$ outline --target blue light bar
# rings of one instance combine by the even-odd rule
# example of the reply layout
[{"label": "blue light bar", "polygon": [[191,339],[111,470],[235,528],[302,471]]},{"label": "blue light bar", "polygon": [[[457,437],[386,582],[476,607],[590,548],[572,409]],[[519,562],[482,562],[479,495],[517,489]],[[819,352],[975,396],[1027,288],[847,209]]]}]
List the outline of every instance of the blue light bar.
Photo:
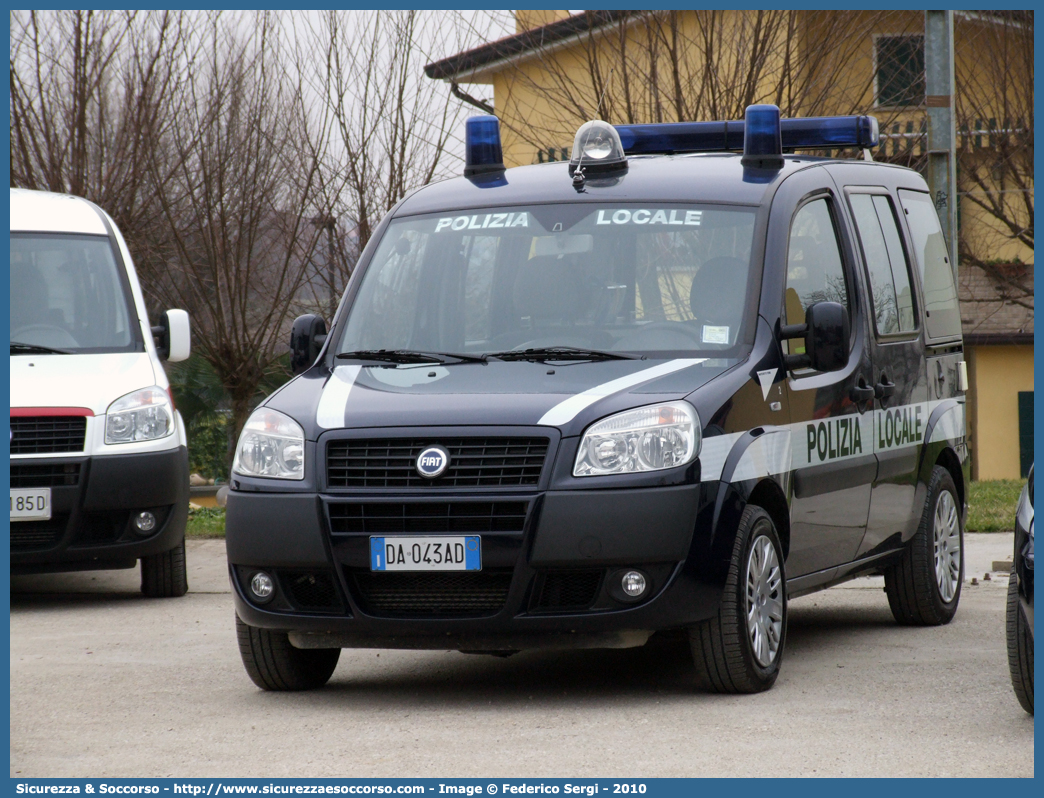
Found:
[{"label": "blue light bar", "polygon": [[742,163],[746,166],[777,167],[782,166],[782,144],[779,107],[773,105],[752,105],[747,107],[745,117],[744,142]]},{"label": "blue light bar", "polygon": [[465,124],[465,177],[504,171],[503,158],[498,117],[490,115],[482,115],[468,118]]},{"label": "blue light bar", "polygon": [[[697,152],[743,151],[745,126],[745,121],[714,121],[616,126],[627,155]],[[779,120],[783,151],[799,149],[824,149],[848,147],[871,148],[879,145],[879,131],[877,119],[871,116],[842,116],[786,119]]]}]

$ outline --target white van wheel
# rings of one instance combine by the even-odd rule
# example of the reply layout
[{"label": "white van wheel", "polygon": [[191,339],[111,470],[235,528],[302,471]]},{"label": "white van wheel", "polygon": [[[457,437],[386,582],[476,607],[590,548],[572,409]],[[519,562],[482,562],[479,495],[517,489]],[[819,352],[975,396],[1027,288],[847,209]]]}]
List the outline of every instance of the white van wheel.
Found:
[{"label": "white van wheel", "polygon": [[149,597],[180,597],[187,593],[187,574],[184,538],[174,548],[162,553],[141,558],[141,589],[143,594]]}]

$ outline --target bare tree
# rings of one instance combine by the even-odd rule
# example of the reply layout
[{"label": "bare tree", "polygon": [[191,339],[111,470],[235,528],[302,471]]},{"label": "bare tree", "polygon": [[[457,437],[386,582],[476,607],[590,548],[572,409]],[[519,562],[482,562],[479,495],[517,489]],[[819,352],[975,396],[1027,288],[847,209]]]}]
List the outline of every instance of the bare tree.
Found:
[{"label": "bare tree", "polygon": [[1002,12],[959,19],[957,27],[958,56],[956,110],[960,147],[958,156],[959,184],[964,212],[975,213],[984,223],[961,226],[960,263],[984,269],[1011,301],[1032,308],[1033,287],[1029,270],[1014,263],[1018,249],[1034,250],[1034,66],[1033,13],[1029,12]]},{"label": "bare tree", "polygon": [[[763,102],[778,104],[784,116],[811,116],[823,114],[865,113],[873,106],[875,83],[868,32],[882,26],[903,33],[918,20],[898,12],[817,12],[785,10],[737,11],[683,11],[585,12],[587,23],[569,43],[567,55],[557,48],[534,48],[501,74],[507,99],[497,107],[504,125],[518,137],[543,152],[549,142],[569,137],[579,124],[596,117],[616,124],[741,118],[747,105]],[[886,126],[902,114],[902,108],[876,110]],[[514,104],[510,95],[537,99]]]},{"label": "bare tree", "polygon": [[130,12],[96,11],[43,12],[13,12],[11,18],[10,91],[10,185],[73,194],[91,199],[111,213],[133,248],[155,228],[159,215],[150,179],[168,180],[172,165],[160,166],[161,142],[178,114],[183,76],[192,64],[189,20],[180,12]]},{"label": "bare tree", "polygon": [[457,23],[456,18],[420,11],[379,11],[357,12],[327,11],[317,19],[302,19],[297,35],[297,69],[305,82],[305,92],[316,99],[310,118],[310,155],[322,165],[318,179],[316,201],[316,223],[329,231],[327,262],[333,267],[319,272],[316,296],[339,296],[362,248],[366,245],[381,218],[410,191],[448,174],[448,165],[456,160],[449,152],[466,112],[444,87],[423,79],[422,67],[431,57],[462,49],[480,34]]},{"label": "bare tree", "polygon": [[168,146],[179,168],[171,180],[152,173],[152,184],[166,222],[166,235],[152,239],[142,255],[154,277],[148,292],[158,300],[188,309],[195,321],[195,350],[212,365],[228,395],[232,411],[229,454],[252,408],[265,374],[283,354],[291,306],[304,278],[306,265],[318,243],[321,230],[310,224],[308,209],[318,181],[318,165],[298,145],[305,132],[305,113],[299,88],[290,81],[276,16],[262,12],[244,26],[239,19],[209,13],[199,24],[199,55],[185,82],[186,101],[176,124],[170,130]]}]

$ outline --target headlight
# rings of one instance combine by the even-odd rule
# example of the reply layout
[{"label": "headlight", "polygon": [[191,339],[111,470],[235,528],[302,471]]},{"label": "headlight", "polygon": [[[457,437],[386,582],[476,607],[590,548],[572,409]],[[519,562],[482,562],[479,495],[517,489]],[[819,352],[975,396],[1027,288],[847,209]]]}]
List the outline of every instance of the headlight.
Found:
[{"label": "headlight", "polygon": [[302,427],[291,418],[277,411],[263,407],[257,409],[250,417],[245,425],[237,446],[233,467],[234,472],[246,476],[300,480],[304,478],[304,433]]},{"label": "headlight", "polygon": [[174,429],[173,412],[169,397],[164,389],[154,386],[130,393],[113,402],[107,409],[105,424],[105,445],[119,444],[153,440],[165,437],[173,433]]},{"label": "headlight", "polygon": [[574,476],[587,476],[655,471],[683,465],[692,461],[699,453],[701,438],[700,424],[696,412],[688,403],[680,401],[634,409],[608,417],[588,428],[582,438],[573,472]]}]

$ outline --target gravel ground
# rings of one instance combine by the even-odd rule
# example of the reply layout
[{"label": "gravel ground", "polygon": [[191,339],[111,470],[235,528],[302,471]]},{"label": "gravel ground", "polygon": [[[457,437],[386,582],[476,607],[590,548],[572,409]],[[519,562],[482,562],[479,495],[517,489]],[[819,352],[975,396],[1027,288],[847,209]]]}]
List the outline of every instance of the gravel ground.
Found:
[{"label": "gravel ground", "polygon": [[686,647],[667,641],[632,650],[524,653],[505,660],[447,652],[346,650],[328,687],[309,694],[267,694],[255,688],[244,672],[236,647],[222,541],[189,541],[190,595],[178,600],[150,600],[140,597],[137,570],[12,578],[10,766],[11,776],[341,777],[644,776],[1033,776],[1033,721],[1020,709],[1009,684],[1004,639],[1005,573],[981,580],[994,561],[1011,558],[1011,534],[966,535],[967,576],[958,616],[945,628],[911,629],[894,625],[879,577],[864,579],[793,601],[783,674],[769,693],[739,698],[693,692]]}]

